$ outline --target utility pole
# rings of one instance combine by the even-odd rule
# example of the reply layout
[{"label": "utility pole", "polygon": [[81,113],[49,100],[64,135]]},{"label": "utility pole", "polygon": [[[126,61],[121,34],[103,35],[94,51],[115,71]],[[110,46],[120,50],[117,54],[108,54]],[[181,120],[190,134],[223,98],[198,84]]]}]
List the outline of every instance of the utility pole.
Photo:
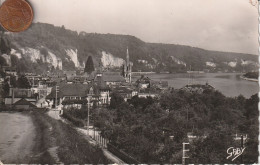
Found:
[{"label": "utility pole", "polygon": [[189,143],[185,143],[184,141],[183,146],[183,154],[182,161],[182,165],[185,165],[185,159],[188,159],[189,158],[185,153],[189,151],[189,149],[185,149],[185,145],[189,145]]},{"label": "utility pole", "polygon": [[55,110],[57,107],[57,96],[59,88],[58,90],[59,85],[58,87],[56,84],[55,95],[56,93],[55,102]]},{"label": "utility pole", "polygon": [[[241,135],[241,147],[242,149],[244,145],[242,144],[244,143],[243,140],[243,135]],[[241,164],[243,164],[243,155],[240,155],[241,160]]]},{"label": "utility pole", "polygon": [[93,120],[93,125],[94,137],[94,141],[95,139],[95,118],[96,116],[92,114]]},{"label": "utility pole", "polygon": [[87,123],[87,133],[89,136],[89,114],[90,104],[90,100],[89,96],[87,97],[88,103],[87,101],[88,109],[87,107],[88,112]]}]

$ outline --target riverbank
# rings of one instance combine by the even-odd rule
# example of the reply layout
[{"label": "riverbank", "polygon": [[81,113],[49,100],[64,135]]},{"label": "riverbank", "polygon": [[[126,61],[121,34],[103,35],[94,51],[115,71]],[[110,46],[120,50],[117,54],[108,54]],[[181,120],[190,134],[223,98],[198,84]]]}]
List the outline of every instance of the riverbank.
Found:
[{"label": "riverbank", "polygon": [[246,76],[241,75],[240,78],[248,81],[258,82],[258,79],[250,78],[244,77]]},{"label": "riverbank", "polygon": [[[84,136],[76,131],[71,125],[63,123],[62,121],[54,119],[47,115],[45,111],[38,111],[22,112],[26,114],[14,113],[9,113],[12,115],[18,115],[21,119],[21,116],[27,116],[27,120],[29,120],[32,122],[27,122],[35,129],[25,128],[33,131],[27,134],[31,136],[26,136],[25,141],[19,141],[20,146],[24,145],[31,144],[30,148],[19,147],[24,150],[18,150],[17,153],[12,155],[13,159],[2,163],[20,163],[33,164],[37,163],[44,164],[63,163],[68,164],[72,163],[75,164],[81,164],[86,163],[91,164],[106,163],[104,164],[110,163],[104,155],[101,149],[97,147],[91,146],[86,140]],[[25,156],[20,159],[15,159],[20,154],[26,153],[26,159]],[[0,150],[7,152],[8,150],[8,146],[2,146]],[[10,132],[14,132],[11,125],[6,125],[10,131]],[[4,135],[1,133],[0,138],[5,139]],[[0,113],[0,116],[4,114],[5,113]],[[1,151],[0,156],[1,158]],[[20,126],[23,127],[23,125]]]},{"label": "riverbank", "polygon": [[[236,97],[240,95],[242,95],[246,97],[246,98],[250,98],[253,95],[259,91],[259,87],[257,83],[251,83],[254,81],[246,81],[239,77],[243,74],[241,73],[213,73],[193,74],[191,75],[187,73],[178,73],[174,74],[153,74],[147,75],[149,78],[155,81],[167,81],[169,86],[169,87],[173,87],[175,89],[179,89],[186,85],[190,83],[197,84],[205,84],[207,83],[214,87],[215,89],[220,91],[221,92],[226,96],[231,97]],[[133,83],[134,82],[141,77],[139,76],[133,76],[132,79]]]}]

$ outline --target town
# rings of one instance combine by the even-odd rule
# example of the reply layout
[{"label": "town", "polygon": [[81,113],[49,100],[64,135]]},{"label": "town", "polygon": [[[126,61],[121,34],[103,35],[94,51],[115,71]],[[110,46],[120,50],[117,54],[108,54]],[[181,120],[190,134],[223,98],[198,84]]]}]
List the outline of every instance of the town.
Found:
[{"label": "town", "polygon": [[[28,73],[18,74],[15,66],[2,66],[1,69],[1,109],[10,109],[18,111],[35,111],[43,109],[47,110],[49,115],[56,119],[64,119],[76,126],[86,128],[81,131],[91,138],[103,148],[108,149],[116,158],[118,157],[125,162],[130,163],[139,163],[142,161],[149,162],[149,156],[133,156],[131,149],[129,154],[121,150],[127,148],[124,143],[117,142],[116,139],[111,139],[113,135],[109,130],[119,131],[115,128],[107,128],[111,119],[105,117],[111,115],[121,120],[112,122],[121,124],[132,119],[124,115],[131,115],[130,110],[133,106],[137,114],[145,110],[154,111],[142,115],[150,114],[154,116],[152,119],[163,118],[174,112],[174,118],[180,115],[175,113],[172,109],[180,108],[180,113],[184,113],[182,109],[183,105],[188,105],[188,107],[184,107],[187,118],[185,122],[192,121],[189,125],[184,123],[183,127],[187,127],[186,130],[187,143],[183,143],[183,153],[187,145],[196,141],[206,139],[209,135],[206,130],[198,134],[196,129],[200,128],[203,121],[193,121],[195,117],[193,113],[187,111],[193,111],[189,104],[197,104],[193,99],[186,103],[192,95],[199,97],[212,97],[212,105],[218,97],[225,99],[216,89],[209,84],[195,84],[191,82],[181,88],[176,90],[168,86],[168,81],[156,81],[141,73],[137,76],[133,76],[132,68],[133,64],[130,60],[130,51],[126,47],[125,61],[122,67],[117,69],[106,68],[100,63],[95,67],[91,56],[90,55],[85,63],[85,67],[72,71],[62,71],[62,62],[57,66],[59,71],[43,73],[41,76],[34,73]],[[154,137],[161,139],[157,142],[160,145],[156,147],[156,152],[164,152],[166,145],[175,141],[179,141],[179,135],[176,135],[176,128],[168,126],[167,119],[164,119],[157,124],[163,125],[159,127],[158,134]],[[235,132],[232,136],[235,143],[242,142],[242,144],[248,142],[248,134],[239,132]],[[113,113],[111,109],[116,109],[116,117]],[[161,157],[162,162],[169,160]],[[156,107],[149,107],[150,104]],[[245,98],[235,98],[243,100]],[[119,113],[123,116],[118,117]],[[182,105],[178,105],[180,101]],[[127,121],[121,121],[122,119]]]},{"label": "town", "polygon": [[[148,77],[143,75],[134,82],[132,80],[132,68],[133,64],[130,60],[129,52],[127,47],[125,64],[121,67],[121,72],[111,71],[107,68],[102,67],[102,64],[95,67],[91,55],[86,62],[85,68],[80,68],[79,70],[71,71],[66,71],[60,70],[55,73],[48,73],[40,75],[33,73],[23,73],[22,75],[18,75],[15,66],[2,66],[1,84],[4,88],[4,95],[2,95],[1,102],[8,106],[13,106],[16,108],[32,108],[36,107],[41,108],[58,109],[60,110],[64,108],[71,107],[81,109],[83,104],[89,103],[90,107],[97,106],[105,107],[109,105],[111,100],[111,93],[115,92],[121,95],[124,99],[126,101],[135,96],[146,98],[147,97],[156,97],[159,93],[168,88],[168,81],[153,81]],[[58,67],[62,70],[62,64]]]}]

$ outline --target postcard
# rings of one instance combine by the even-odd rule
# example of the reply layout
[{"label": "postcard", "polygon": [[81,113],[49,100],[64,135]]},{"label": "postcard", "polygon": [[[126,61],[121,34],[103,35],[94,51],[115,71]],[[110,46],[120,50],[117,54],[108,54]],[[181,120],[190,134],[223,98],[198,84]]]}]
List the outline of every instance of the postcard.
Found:
[{"label": "postcard", "polygon": [[137,0],[1,0],[0,15],[0,96],[0,164],[249,164],[258,163],[259,127],[258,95],[259,89],[258,81],[259,73],[259,36],[258,32],[259,18],[259,5],[257,0]]}]

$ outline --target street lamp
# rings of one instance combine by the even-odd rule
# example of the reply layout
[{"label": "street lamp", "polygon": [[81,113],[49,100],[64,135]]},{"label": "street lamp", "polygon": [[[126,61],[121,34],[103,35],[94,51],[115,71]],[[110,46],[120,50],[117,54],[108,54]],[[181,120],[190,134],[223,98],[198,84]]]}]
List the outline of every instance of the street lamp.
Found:
[{"label": "street lamp", "polygon": [[55,110],[57,107],[57,98],[58,100],[57,96],[59,91],[59,86],[56,85],[55,94],[56,95],[55,100]]},{"label": "street lamp", "polygon": [[87,121],[87,133],[89,136],[89,119],[90,121],[89,117],[90,105],[90,101],[92,97],[92,95],[88,95],[87,98],[87,102],[88,100],[87,105],[88,114]]},{"label": "street lamp", "polygon": [[89,115],[90,103],[90,99],[88,95],[87,100],[88,101],[87,104],[88,115],[87,118],[87,133],[89,136]]}]

